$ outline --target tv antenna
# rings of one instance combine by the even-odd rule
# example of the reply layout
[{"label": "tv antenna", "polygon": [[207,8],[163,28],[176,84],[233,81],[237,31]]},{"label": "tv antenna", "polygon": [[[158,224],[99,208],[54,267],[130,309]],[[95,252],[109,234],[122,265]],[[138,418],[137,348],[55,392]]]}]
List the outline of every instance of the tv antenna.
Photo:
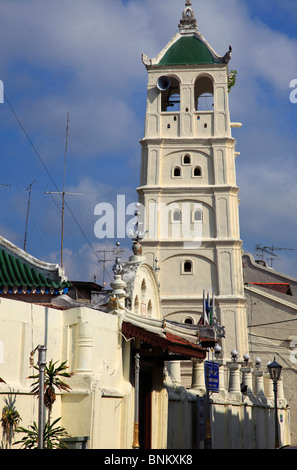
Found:
[{"label": "tv antenna", "polygon": [[264,262],[264,253],[271,255],[266,259],[270,260],[271,266],[272,267],[274,259],[278,257],[275,253],[275,251],[285,250],[290,251],[294,251],[294,249],[290,248],[279,247],[269,246],[263,246],[260,244],[258,244],[255,246],[256,250],[261,252],[261,258]]},{"label": "tv antenna", "polygon": [[106,263],[109,262],[114,261],[114,259],[106,259],[106,253],[110,253],[117,254],[124,252],[126,250],[120,249],[120,244],[118,241],[116,244],[116,248],[114,248],[111,250],[96,250],[98,254],[99,253],[103,253],[103,259],[99,259],[98,262],[101,263],[102,263],[103,275],[102,281],[103,289],[105,288],[105,279],[106,267]]},{"label": "tv antenna", "polygon": [[28,201],[27,208],[26,225],[25,229],[24,246],[24,251],[26,251],[27,234],[28,222],[30,206],[31,196],[32,185],[37,181],[36,179],[30,183],[26,190],[27,192],[28,190]]},{"label": "tv antenna", "polygon": [[62,193],[60,192],[46,191],[45,194],[60,194],[62,197],[62,210],[61,231],[61,267],[63,267],[63,251],[64,231],[64,217],[65,199],[65,195],[70,195],[85,196],[86,194],[79,193],[65,192],[65,187],[66,167],[66,163],[67,149],[68,141],[69,119],[69,114],[68,112],[67,117],[66,136],[65,147],[64,164],[63,185],[63,189]]}]

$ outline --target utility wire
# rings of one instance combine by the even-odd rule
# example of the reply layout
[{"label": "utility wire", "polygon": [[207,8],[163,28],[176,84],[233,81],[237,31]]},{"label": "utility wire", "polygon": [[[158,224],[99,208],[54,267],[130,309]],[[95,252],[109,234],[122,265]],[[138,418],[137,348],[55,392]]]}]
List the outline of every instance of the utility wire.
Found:
[{"label": "utility wire", "polygon": [[256,324],[248,325],[248,329],[249,328],[264,326],[268,326],[276,324],[280,324],[285,323],[297,321],[297,318],[293,319],[291,319],[278,321],[265,323],[260,324]]},{"label": "utility wire", "polygon": [[[276,338],[267,336],[259,335],[248,333],[249,336],[253,338],[258,338],[265,339],[273,341],[278,341],[282,342],[287,341],[291,341],[285,338]],[[261,344],[263,343],[258,343]]]},{"label": "utility wire", "polygon": [[[6,95],[4,93],[4,97],[8,105],[16,119],[21,128],[42,165],[49,177],[55,187],[62,198],[62,193],[59,189],[50,173],[47,168],[40,155],[31,139],[15,111],[12,106]],[[100,258],[99,257],[87,237],[70,208],[66,201],[65,204],[70,213],[77,225],[83,236],[93,252],[96,256],[98,260]]]}]

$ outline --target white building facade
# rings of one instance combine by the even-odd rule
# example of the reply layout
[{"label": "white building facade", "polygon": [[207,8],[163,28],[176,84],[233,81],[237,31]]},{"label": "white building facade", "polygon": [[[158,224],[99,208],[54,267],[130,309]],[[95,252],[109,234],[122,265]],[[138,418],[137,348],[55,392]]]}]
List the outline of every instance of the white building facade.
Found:
[{"label": "white building facade", "polygon": [[228,334],[223,341],[223,354],[227,356],[234,347],[242,357],[248,350],[246,323],[246,306],[243,289],[241,251],[242,244],[239,233],[238,196],[235,173],[235,141],[231,133],[232,126],[238,125],[230,121],[228,98],[229,64],[231,49],[223,57],[219,57],[199,32],[191,3],[187,1],[178,32],[156,58],[151,59],[143,54],[143,60],[148,72],[147,106],[144,137],[141,141],[142,150],[140,187],[138,188],[139,200],[145,207],[145,227],[147,234],[142,243],[144,252],[152,265],[158,260],[163,318],[197,324],[203,312],[203,291],[215,294],[215,314],[220,324],[225,326]]},{"label": "white building facade", "polygon": [[[75,301],[63,294],[53,298],[50,303],[31,302],[14,298],[14,293],[2,293],[0,299],[0,404],[11,403],[21,416],[21,426],[26,427],[38,421],[39,408],[38,397],[31,394],[33,379],[27,378],[34,373],[30,359],[38,344],[46,347],[46,361],[67,361],[71,378],[65,379],[71,388],[68,392],[58,392],[53,407],[52,420],[61,417],[60,425],[71,435],[68,445],[91,449],[204,449],[207,442],[213,449],[239,449],[274,448],[274,409],[272,383],[266,372],[240,360],[216,361],[219,371],[219,390],[210,392],[207,400],[204,366],[208,348],[215,345],[214,337],[203,337],[203,329],[162,319],[158,284],[153,269],[142,256],[133,255],[128,262],[116,271],[109,300],[105,306],[97,307]],[[290,444],[289,425],[290,414],[279,382],[280,443]],[[182,385],[179,364],[180,359],[192,359],[191,379],[187,389]],[[13,436],[12,444],[22,436]],[[0,440],[4,436],[0,427]],[[37,363],[37,351],[33,357]],[[243,394],[241,382],[246,388]]]}]

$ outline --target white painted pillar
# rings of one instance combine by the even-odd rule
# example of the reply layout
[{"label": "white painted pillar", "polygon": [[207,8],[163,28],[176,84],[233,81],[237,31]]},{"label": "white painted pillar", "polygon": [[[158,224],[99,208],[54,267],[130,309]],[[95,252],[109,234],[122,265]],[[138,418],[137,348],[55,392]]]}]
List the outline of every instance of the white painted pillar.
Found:
[{"label": "white painted pillar", "polygon": [[264,388],[264,384],[263,371],[257,370],[256,369],[253,373],[255,378],[255,395],[259,398],[265,398]]},{"label": "white painted pillar", "polygon": [[239,363],[233,362],[229,362],[228,361],[227,366],[229,370],[229,393],[237,396],[241,396],[240,377],[239,367]]},{"label": "white painted pillar", "polygon": [[272,379],[270,377],[269,373],[265,373],[264,376],[264,392],[267,399],[268,400],[272,401],[274,400],[273,383]]},{"label": "white painted pillar", "polygon": [[195,359],[191,362],[193,362],[192,371],[192,381],[191,388],[194,389],[198,389],[204,392],[205,392],[206,388],[205,382],[204,365],[204,360]]},{"label": "white painted pillar", "polygon": [[92,325],[86,322],[81,321],[78,325],[78,338],[76,346],[77,351],[77,361],[76,366],[75,373],[90,373],[93,371],[92,364],[92,350],[93,346],[92,333]]},{"label": "white painted pillar", "polygon": [[181,385],[181,377],[180,362],[178,361],[168,361],[167,364],[167,370],[169,378],[174,385],[179,386]]},{"label": "white painted pillar", "polygon": [[222,393],[226,393],[225,381],[226,371],[225,364],[220,359],[219,364],[219,392]]},{"label": "white painted pillar", "polygon": [[252,375],[251,371],[252,371],[251,367],[245,366],[244,365],[241,369],[242,375],[242,381],[244,386],[247,386],[246,394],[248,395],[252,395],[253,393],[253,384]]},{"label": "white painted pillar", "polygon": [[281,377],[278,382],[277,384],[278,388],[278,398],[279,400],[283,400],[285,399],[284,394],[283,382],[283,378]]}]

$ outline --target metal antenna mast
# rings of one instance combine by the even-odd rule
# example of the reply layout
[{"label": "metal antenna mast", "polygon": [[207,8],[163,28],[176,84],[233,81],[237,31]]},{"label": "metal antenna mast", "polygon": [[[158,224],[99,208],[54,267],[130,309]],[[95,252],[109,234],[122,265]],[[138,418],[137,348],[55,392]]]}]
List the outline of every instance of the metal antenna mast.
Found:
[{"label": "metal antenna mast", "polygon": [[106,259],[106,253],[112,253],[116,254],[123,253],[125,250],[119,248],[120,246],[119,242],[117,242],[117,248],[113,248],[113,250],[97,250],[97,253],[103,253],[103,259],[98,260],[99,263],[102,263],[103,267],[103,280],[102,278],[103,290],[105,287],[105,281],[106,263],[109,262],[114,261],[114,259]]},{"label": "metal antenna mast", "polygon": [[30,206],[31,196],[32,185],[37,181],[36,179],[30,183],[26,190],[27,191],[29,191],[28,200],[27,210],[26,223],[25,231],[24,244],[24,251],[26,251],[27,234],[28,222]]},{"label": "metal antenna mast", "polygon": [[268,258],[271,262],[271,266],[272,268],[273,260],[278,257],[277,256],[275,253],[275,251],[283,250],[294,251],[294,249],[290,248],[277,247],[271,246],[263,246],[259,244],[255,247],[258,251],[262,252],[262,260],[264,260],[264,253],[266,253],[270,255],[272,257]]},{"label": "metal antenna mast", "polygon": [[73,195],[86,196],[84,195],[86,194],[65,192],[65,187],[66,167],[66,163],[67,149],[68,141],[69,119],[69,114],[68,112],[67,117],[66,136],[65,147],[64,164],[63,185],[63,189],[62,193],[60,192],[52,192],[48,191],[44,193],[47,194],[60,194],[62,197],[62,210],[61,231],[61,267],[63,267],[63,251],[64,229],[64,215],[65,199],[65,195]]}]

